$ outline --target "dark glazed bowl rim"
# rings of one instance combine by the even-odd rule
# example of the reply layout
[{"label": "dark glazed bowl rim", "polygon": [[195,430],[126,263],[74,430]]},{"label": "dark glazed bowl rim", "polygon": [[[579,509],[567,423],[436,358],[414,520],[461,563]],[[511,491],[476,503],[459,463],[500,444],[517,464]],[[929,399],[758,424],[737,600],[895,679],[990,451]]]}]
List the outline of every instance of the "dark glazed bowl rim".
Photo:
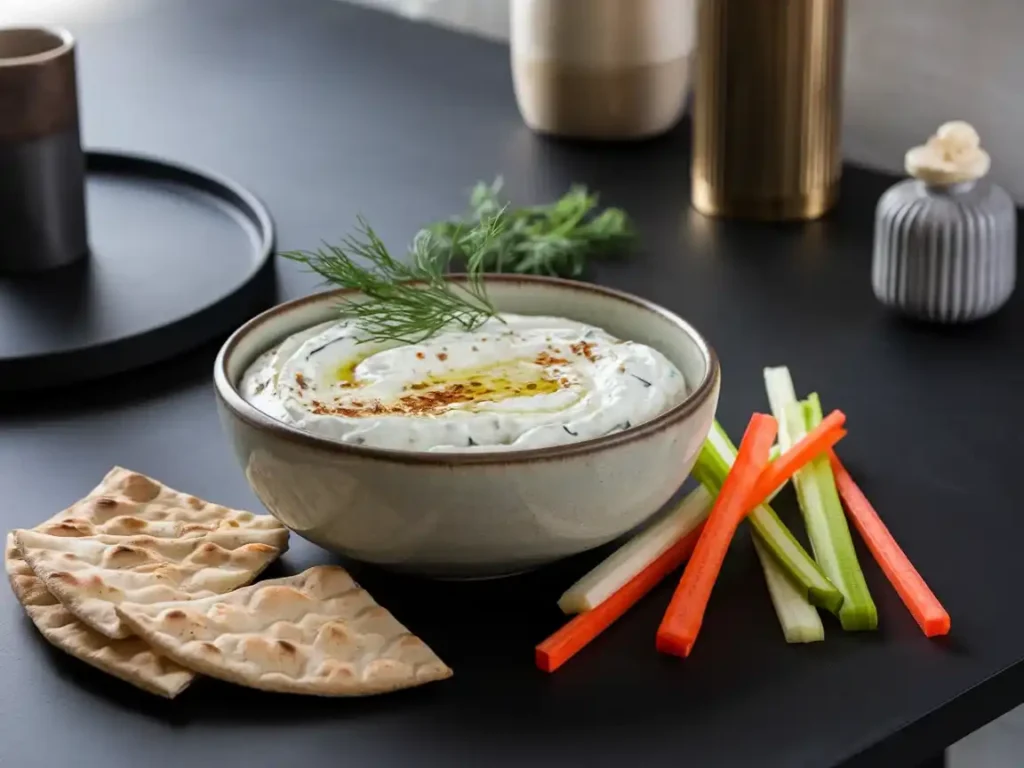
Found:
[{"label": "dark glazed bowl rim", "polygon": [[[623,291],[574,280],[526,275],[492,274],[486,277],[488,282],[554,287],[563,290],[588,292],[626,303],[666,319],[695,342],[704,358],[705,374],[699,383],[681,402],[650,420],[616,433],[573,443],[519,451],[495,451],[458,453],[396,450],[352,445],[310,433],[282,422],[264,413],[246,401],[228,375],[228,364],[242,339],[267,322],[300,307],[323,302],[356,291],[344,289],[316,293],[280,304],[259,314],[238,328],[221,347],[214,364],[214,383],[218,400],[232,415],[256,430],[267,430],[282,439],[338,454],[402,464],[445,466],[484,465],[514,465],[528,462],[565,459],[597,452],[643,439],[677,424],[690,416],[714,394],[720,375],[720,366],[716,353],[699,332],[679,316],[655,303]],[[465,275],[451,275],[450,279],[463,282]]]}]

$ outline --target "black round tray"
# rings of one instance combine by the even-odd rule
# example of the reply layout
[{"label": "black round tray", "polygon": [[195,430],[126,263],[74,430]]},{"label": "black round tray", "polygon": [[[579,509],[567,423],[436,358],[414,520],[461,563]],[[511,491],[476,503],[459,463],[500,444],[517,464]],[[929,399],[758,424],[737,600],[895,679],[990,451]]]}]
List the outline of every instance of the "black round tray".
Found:
[{"label": "black round tray", "polygon": [[235,182],[204,171],[146,156],[104,151],[87,152],[87,196],[90,254],[86,259],[64,268],[25,276],[0,276],[0,391],[16,391],[74,383],[132,369],[177,355],[227,332],[270,304],[274,297],[274,225],[266,208],[255,196]]}]

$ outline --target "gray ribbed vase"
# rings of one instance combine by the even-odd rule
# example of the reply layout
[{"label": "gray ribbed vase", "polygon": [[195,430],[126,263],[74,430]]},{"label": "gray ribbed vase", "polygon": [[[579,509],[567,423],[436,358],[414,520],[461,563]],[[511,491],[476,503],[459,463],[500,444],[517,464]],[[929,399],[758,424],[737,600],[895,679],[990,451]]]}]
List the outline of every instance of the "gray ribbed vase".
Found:
[{"label": "gray ribbed vase", "polygon": [[968,322],[994,313],[1008,300],[1015,286],[1016,266],[1016,210],[1008,194],[998,186],[984,181],[962,183],[944,187],[929,186],[917,179],[908,179],[893,186],[879,200],[876,213],[872,282],[875,295],[881,302],[915,318],[944,323]]}]

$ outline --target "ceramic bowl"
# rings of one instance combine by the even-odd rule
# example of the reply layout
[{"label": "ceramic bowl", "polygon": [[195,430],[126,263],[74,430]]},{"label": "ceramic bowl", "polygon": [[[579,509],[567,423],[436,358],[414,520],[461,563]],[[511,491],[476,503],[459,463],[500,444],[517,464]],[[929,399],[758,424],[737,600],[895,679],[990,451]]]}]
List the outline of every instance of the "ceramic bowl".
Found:
[{"label": "ceramic bowl", "polygon": [[481,578],[519,572],[604,544],[641,524],[663,505],[685,480],[711,427],[720,389],[720,366],[712,349],[690,324],[659,306],[626,293],[579,282],[520,276],[489,276],[488,293],[499,311],[558,316],[594,324],[617,336],[656,347],[680,369],[689,384],[686,399],[654,419],[618,433],[572,444],[514,452],[438,453],[374,449],[344,444],[304,432],[267,416],[243,400],[236,386],[254,358],[291,334],[336,316],[337,291],[317,294],[280,305],[250,320],[230,337],[217,355],[214,377],[221,420],[251,486],[267,509],[294,532],[318,545],[354,559],[419,574],[444,578]]}]

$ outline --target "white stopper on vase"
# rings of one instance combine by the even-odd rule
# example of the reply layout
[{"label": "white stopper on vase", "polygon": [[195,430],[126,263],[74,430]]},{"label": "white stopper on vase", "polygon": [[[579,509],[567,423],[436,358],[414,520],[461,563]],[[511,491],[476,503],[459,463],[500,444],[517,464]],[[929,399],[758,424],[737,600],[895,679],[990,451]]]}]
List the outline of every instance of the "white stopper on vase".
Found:
[{"label": "white stopper on vase", "polygon": [[925,144],[911,149],[905,154],[905,168],[909,175],[933,186],[947,186],[959,183],[975,181],[985,176],[990,168],[990,156],[980,145],[980,138],[973,126],[963,121],[952,121],[943,124]]}]

